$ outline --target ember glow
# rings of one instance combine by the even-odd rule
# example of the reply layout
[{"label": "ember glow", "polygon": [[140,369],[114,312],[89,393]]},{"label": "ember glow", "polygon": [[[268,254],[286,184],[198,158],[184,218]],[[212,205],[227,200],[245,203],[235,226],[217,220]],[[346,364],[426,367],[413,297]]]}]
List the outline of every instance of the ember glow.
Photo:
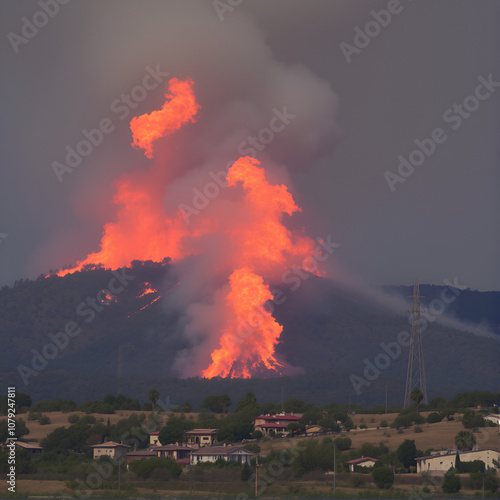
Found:
[{"label": "ember glow", "polygon": [[[105,223],[99,251],[91,253],[72,268],[58,272],[59,277],[95,265],[111,269],[129,266],[133,260],[160,262],[169,257],[175,265],[189,256],[202,256],[208,251],[206,241],[215,241],[217,283],[227,281],[223,289],[212,287],[211,283],[197,283],[195,287],[209,294],[198,308],[187,302],[184,306],[191,311],[206,311],[211,307],[217,310],[217,321],[200,341],[211,346],[210,351],[198,350],[202,355],[197,364],[197,374],[207,378],[219,376],[248,378],[257,374],[286,374],[285,364],[277,360],[275,353],[283,328],[274,318],[266,303],[273,299],[270,286],[291,266],[304,267],[305,259],[313,255],[315,242],[300,231],[291,231],[284,223],[284,219],[301,210],[284,184],[271,184],[266,177],[266,170],[253,157],[241,157],[232,165],[227,174],[227,191],[211,204],[211,208],[188,225],[181,210],[167,212],[163,199],[167,181],[168,164],[153,163],[148,172],[140,171],[121,176],[114,184],[116,191],[113,201],[118,208],[116,222]],[[195,99],[192,80],[171,79],[163,109],[131,119],[130,127],[133,137],[132,147],[144,149],[145,157],[153,158],[153,142],[171,134],[188,122],[194,122],[199,107]],[[135,312],[146,309],[163,297],[147,281],[137,299],[152,299]],[[164,298],[177,287],[178,283],[164,294]],[[214,301],[215,296],[221,296],[224,300]],[[203,316],[197,322],[205,323]]]}]

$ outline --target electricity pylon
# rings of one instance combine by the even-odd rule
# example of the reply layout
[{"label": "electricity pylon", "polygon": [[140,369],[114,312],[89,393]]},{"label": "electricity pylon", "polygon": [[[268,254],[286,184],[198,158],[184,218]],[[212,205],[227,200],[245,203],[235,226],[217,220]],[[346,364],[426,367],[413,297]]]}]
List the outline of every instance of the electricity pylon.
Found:
[{"label": "electricity pylon", "polygon": [[419,285],[417,279],[414,286],[413,295],[408,297],[413,299],[413,308],[407,312],[412,313],[412,323],[410,344],[405,394],[404,407],[407,408],[411,403],[411,394],[414,388],[418,388],[423,392],[423,402],[427,404],[427,397],[426,382],[423,353],[421,329],[420,326],[420,313],[423,312],[420,308],[420,299],[425,297],[419,295]]}]

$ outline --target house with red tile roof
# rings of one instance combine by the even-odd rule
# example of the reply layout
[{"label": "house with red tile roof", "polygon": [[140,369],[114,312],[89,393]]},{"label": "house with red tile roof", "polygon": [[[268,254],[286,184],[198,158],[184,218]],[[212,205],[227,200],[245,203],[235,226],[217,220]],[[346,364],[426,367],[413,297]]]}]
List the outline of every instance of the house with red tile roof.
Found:
[{"label": "house with red tile roof", "polygon": [[253,418],[254,422],[254,431],[260,431],[264,435],[268,436],[271,430],[277,435],[282,435],[287,434],[287,428],[290,423],[298,423],[301,418],[300,416],[291,414],[279,413],[281,414],[269,415],[263,415]]},{"label": "house with red tile roof", "polygon": [[348,461],[347,460],[347,464],[349,464],[349,468],[350,472],[354,472],[355,467],[373,467],[378,460],[374,458],[370,457],[362,457],[354,460]]}]

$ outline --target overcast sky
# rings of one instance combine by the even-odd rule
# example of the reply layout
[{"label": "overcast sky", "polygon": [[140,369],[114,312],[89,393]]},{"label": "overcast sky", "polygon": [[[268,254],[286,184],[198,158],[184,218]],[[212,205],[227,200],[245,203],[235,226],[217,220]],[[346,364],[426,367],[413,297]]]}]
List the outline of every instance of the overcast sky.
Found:
[{"label": "overcast sky", "polygon": [[[500,92],[500,3],[494,0],[469,1],[285,0],[220,0],[217,9],[211,1],[171,0],[70,0],[63,6],[52,1],[2,0],[0,22],[2,73],[1,83],[2,115],[1,125],[0,240],[1,284],[43,273],[81,259],[98,248],[102,225],[114,217],[112,181],[122,173],[147,166],[149,160],[130,147],[129,118],[160,107],[164,85],[151,90],[135,108],[122,119],[116,100],[142,82],[147,73],[158,67],[170,77],[192,76],[205,123],[214,116],[214,128],[230,118],[255,135],[269,124],[274,108],[296,115],[292,124],[280,132],[264,153],[289,168],[295,198],[304,210],[304,226],[311,237],[328,237],[341,244],[335,253],[340,267],[372,284],[411,284],[417,277],[421,283],[442,284],[446,279],[478,290],[500,290],[499,242]],[[114,130],[60,183],[51,164],[65,162],[66,146],[75,147],[83,138],[82,129],[92,130],[109,117]],[[419,164],[398,170],[399,156]],[[187,128],[179,140],[185,148],[191,134]],[[231,107],[232,114],[218,114],[218,107]],[[429,154],[415,153],[418,141]],[[213,157],[222,141],[218,134]],[[239,115],[235,103],[245,103]]]}]

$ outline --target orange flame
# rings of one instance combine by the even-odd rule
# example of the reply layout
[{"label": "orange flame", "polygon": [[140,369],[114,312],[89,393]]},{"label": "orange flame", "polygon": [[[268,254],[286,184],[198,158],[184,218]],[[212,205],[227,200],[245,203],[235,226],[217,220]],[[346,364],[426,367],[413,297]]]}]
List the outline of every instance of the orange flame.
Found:
[{"label": "orange flame", "polygon": [[247,268],[242,268],[234,271],[229,278],[231,289],[226,299],[234,313],[232,325],[223,332],[220,342],[221,347],[212,353],[212,364],[202,372],[202,377],[209,378],[217,376],[250,378],[253,370],[264,368],[275,371],[281,366],[274,357],[274,350],[283,328],[263,306],[269,300],[273,298],[268,286],[264,284],[264,279]]},{"label": "orange flame", "polygon": [[178,129],[185,123],[190,122],[195,122],[194,118],[199,108],[193,90],[193,83],[191,79],[182,82],[174,78],[169,81],[169,89],[170,93],[165,94],[166,101],[161,110],[156,110],[149,114],[145,114],[138,117],[134,117],[130,123],[130,128],[132,132],[133,138],[132,146],[137,149],[141,148],[145,150],[145,156],[149,158],[153,157],[152,144],[155,140],[171,134]]},{"label": "orange flame", "polygon": [[[248,378],[259,371],[283,373],[284,367],[275,358],[275,349],[283,329],[264,306],[272,298],[269,283],[280,276],[289,266],[303,265],[304,259],[313,255],[314,241],[300,233],[293,232],[284,225],[283,219],[301,210],[285,185],[273,185],[268,182],[264,169],[259,167],[260,162],[250,157],[243,157],[234,163],[227,173],[228,190],[242,189],[243,220],[228,225],[220,216],[200,218],[197,224],[187,225],[180,211],[170,216],[166,214],[162,201],[164,181],[162,167],[156,164],[147,176],[124,175],[115,182],[116,192],[112,201],[120,207],[116,221],[104,225],[99,251],[90,254],[72,268],[58,272],[59,277],[80,270],[87,266],[98,265],[111,269],[128,266],[134,260],[161,262],[167,257],[175,261],[201,251],[197,242],[200,236],[215,233],[225,236],[233,254],[224,263],[230,287],[225,302],[227,312],[225,323],[220,332],[210,332],[218,337],[219,346],[211,354],[212,363],[204,370],[200,370],[203,377],[227,376]],[[193,82],[189,79],[183,82],[173,79],[169,83],[169,93],[161,110],[133,118],[130,124],[134,148],[143,148],[148,159],[153,156],[153,143],[159,138],[172,133],[186,123],[194,121],[198,108],[193,91]],[[138,298],[157,292],[148,282]],[[139,310],[145,309],[160,299],[159,295]]]},{"label": "orange flame", "polygon": [[[151,260],[159,263],[167,256],[174,260],[182,257],[185,253],[181,246],[181,239],[188,234],[187,228],[179,214],[172,218],[166,216],[162,203],[162,197],[153,191],[159,187],[153,185],[149,179],[139,182],[124,175],[115,182],[116,192],[113,199],[114,204],[122,207],[118,212],[118,220],[104,225],[100,247],[100,251],[89,254],[85,260],[79,262],[72,268],[60,271],[56,275],[61,276],[82,270],[86,266],[97,263],[107,268],[115,269],[129,265],[134,260]],[[131,126],[134,137],[133,146],[145,148],[147,157],[152,156],[152,142],[163,135],[172,133],[187,121],[194,121],[194,115],[199,107],[194,100],[193,83],[189,78],[184,83],[172,78],[169,83],[171,94],[165,94],[167,100],[161,110],[132,119]]]},{"label": "orange flame", "polygon": [[245,266],[235,270],[229,278],[231,289],[226,298],[231,313],[226,328],[222,333],[220,347],[211,353],[212,364],[202,372],[203,377],[210,378],[217,376],[247,378],[257,371],[268,370],[281,373],[283,366],[275,359],[274,352],[283,328],[263,306],[269,300],[274,299],[259,271],[270,275],[290,264],[298,257],[303,258],[313,254],[314,242],[307,237],[295,236],[282,224],[283,214],[291,215],[299,209],[285,185],[272,185],[267,182],[264,169],[258,167],[259,161],[249,157],[239,159],[230,169],[227,176],[228,186],[233,187],[240,181],[245,192],[245,200],[250,217],[244,224],[238,225],[231,233],[231,238],[237,242],[239,262]]}]

